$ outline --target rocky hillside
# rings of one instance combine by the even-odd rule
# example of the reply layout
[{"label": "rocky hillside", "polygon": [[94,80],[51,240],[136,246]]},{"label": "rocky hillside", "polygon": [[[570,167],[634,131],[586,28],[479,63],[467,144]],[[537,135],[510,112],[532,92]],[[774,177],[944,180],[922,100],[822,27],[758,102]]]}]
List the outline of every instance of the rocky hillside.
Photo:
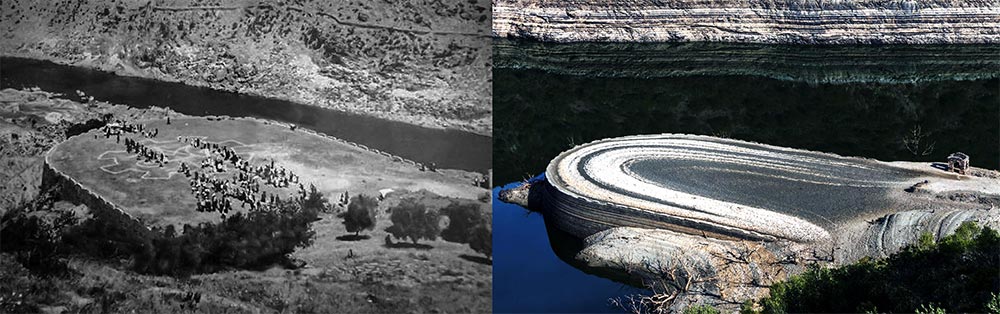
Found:
[{"label": "rocky hillside", "polygon": [[565,42],[586,41],[632,42],[698,41],[815,44],[869,44],[892,43],[920,44],[937,43],[1000,43],[1000,0],[941,0],[927,1],[905,0],[688,0],[493,0],[493,34],[498,37],[529,38],[545,41]]},{"label": "rocky hillside", "polygon": [[0,52],[4,55],[46,59],[61,63],[102,69],[125,75],[146,77],[288,100],[434,127],[452,128],[490,134],[492,113],[489,98],[491,91],[491,57],[488,25],[491,12],[487,1],[313,1],[171,0],[70,1],[7,1],[2,4]]}]

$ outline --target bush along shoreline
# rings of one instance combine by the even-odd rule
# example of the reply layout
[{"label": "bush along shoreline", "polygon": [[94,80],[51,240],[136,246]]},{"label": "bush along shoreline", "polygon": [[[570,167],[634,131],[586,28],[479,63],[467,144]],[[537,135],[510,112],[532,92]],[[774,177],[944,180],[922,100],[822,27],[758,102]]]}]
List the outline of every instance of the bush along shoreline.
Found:
[{"label": "bush along shoreline", "polygon": [[801,313],[805,312],[874,313],[1000,313],[1000,233],[992,228],[979,226],[974,222],[965,222],[952,234],[935,241],[930,233],[923,233],[918,242],[887,258],[881,259],[865,258],[855,263],[836,268],[824,268],[814,264],[805,272],[771,287],[769,296],[759,300],[748,301],[742,306],[741,313]]}]

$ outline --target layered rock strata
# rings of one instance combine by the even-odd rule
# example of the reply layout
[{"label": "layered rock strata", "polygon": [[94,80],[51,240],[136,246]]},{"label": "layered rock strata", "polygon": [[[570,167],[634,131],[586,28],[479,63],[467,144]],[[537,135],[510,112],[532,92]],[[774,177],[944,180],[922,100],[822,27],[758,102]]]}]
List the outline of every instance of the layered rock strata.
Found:
[{"label": "layered rock strata", "polygon": [[815,44],[873,44],[896,43],[917,44],[940,43],[1000,43],[1000,2],[993,0],[937,1],[927,2],[907,0],[901,1],[868,0],[854,1],[798,1],[794,0],[762,1],[667,1],[548,0],[493,0],[493,36],[558,42],[598,41],[603,42],[642,42],[697,41]]},{"label": "layered rock strata", "polygon": [[926,231],[940,238],[954,231],[962,222],[971,221],[996,228],[1000,221],[1000,173],[975,168],[968,176],[942,171],[937,164],[878,161],[705,136],[663,134],[608,139],[580,145],[556,157],[547,168],[545,179],[501,193],[501,200],[515,202],[543,212],[550,224],[584,240],[584,248],[576,253],[575,260],[593,270],[622,272],[636,284],[655,282],[680,282],[687,292],[679,308],[691,302],[734,304],[765,294],[769,285],[801,270],[810,263],[845,264],[867,256],[884,257],[915,241]]}]

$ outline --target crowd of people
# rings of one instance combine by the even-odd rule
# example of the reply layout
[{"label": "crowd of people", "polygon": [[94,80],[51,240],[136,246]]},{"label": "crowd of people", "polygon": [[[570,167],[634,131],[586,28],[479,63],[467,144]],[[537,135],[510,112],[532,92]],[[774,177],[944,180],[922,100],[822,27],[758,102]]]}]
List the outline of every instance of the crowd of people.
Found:
[{"label": "crowd of people", "polygon": [[159,151],[152,149],[137,141],[129,138],[125,138],[124,142],[127,153],[136,153],[136,159],[150,163],[155,162],[162,168],[168,161],[165,154]]},{"label": "crowd of people", "polygon": [[[267,185],[276,188],[285,188],[297,183],[300,194],[306,195],[305,187],[299,182],[299,177],[287,169],[276,166],[273,160],[266,164],[254,165],[242,157],[231,147],[207,141],[200,137],[190,137],[178,136],[177,140],[198,149],[205,149],[210,152],[210,156],[202,160],[200,170],[185,162],[180,162],[178,172],[190,179],[191,190],[197,201],[196,210],[200,212],[219,212],[225,217],[234,208],[233,199],[245,208],[253,210],[279,202],[281,198],[275,192],[269,193],[261,188]],[[136,154],[136,159],[149,163],[157,163],[161,168],[169,162],[165,153],[142,144],[139,140],[126,136],[130,134],[138,134],[145,138],[153,138],[159,135],[159,129],[150,129],[139,123],[133,123],[120,119],[111,120],[101,128],[105,138],[115,137],[117,143],[124,143],[126,152]],[[233,176],[215,176],[208,173],[225,173],[227,164],[237,171]]]},{"label": "crowd of people", "polygon": [[136,123],[131,123],[127,121],[119,119],[115,119],[115,120],[105,124],[101,129],[105,133],[105,138],[109,138],[112,136],[116,136],[116,142],[120,142],[120,136],[125,133],[137,133],[146,138],[155,138],[159,133],[158,129],[155,128],[151,130],[145,128],[144,124]]},{"label": "crowd of people", "polygon": [[226,172],[225,163],[231,164],[236,171],[235,175],[229,178],[220,178],[197,171],[186,163],[181,163],[179,172],[190,178],[191,189],[197,200],[197,210],[201,212],[218,212],[225,215],[234,207],[229,197],[241,202],[243,207],[253,210],[280,201],[280,197],[274,193],[269,194],[262,189],[262,184],[280,188],[288,187],[292,184],[298,184],[300,193],[305,193],[304,187],[299,181],[299,177],[290,171],[275,165],[273,160],[269,163],[255,166],[240,156],[230,147],[205,141],[200,138],[192,138],[178,137],[178,140],[189,144],[196,148],[207,149],[213,154],[201,161],[201,169],[209,168],[209,172]]}]

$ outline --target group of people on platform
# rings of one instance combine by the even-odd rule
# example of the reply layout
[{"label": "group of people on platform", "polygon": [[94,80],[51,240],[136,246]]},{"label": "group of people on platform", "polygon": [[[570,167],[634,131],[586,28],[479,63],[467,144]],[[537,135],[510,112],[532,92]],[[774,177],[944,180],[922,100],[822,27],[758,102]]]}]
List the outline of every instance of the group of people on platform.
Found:
[{"label": "group of people on platform", "polygon": [[[135,123],[130,123],[124,120],[117,119],[112,122],[106,123],[101,129],[104,133],[105,138],[115,137],[117,143],[121,143],[123,134],[128,133],[137,133],[146,138],[152,138],[157,136],[159,132],[158,129],[149,130],[145,128],[143,124]],[[95,140],[98,136],[98,134],[94,134]],[[126,142],[130,139],[126,138]]]},{"label": "group of people on platform", "polygon": [[125,138],[124,142],[127,153],[136,153],[136,159],[144,161],[148,163],[153,162],[157,163],[162,168],[168,161],[165,154],[159,151],[150,148],[135,140],[129,138]]},{"label": "group of people on platform", "polygon": [[262,189],[262,184],[280,188],[287,187],[294,183],[298,183],[300,192],[305,194],[305,188],[299,181],[299,177],[290,171],[275,165],[273,159],[270,163],[254,166],[240,156],[230,147],[206,141],[200,138],[192,138],[178,137],[178,140],[190,144],[195,148],[208,149],[212,155],[202,161],[201,168],[208,168],[213,172],[226,172],[225,163],[230,163],[236,171],[234,176],[227,178],[220,178],[197,171],[185,163],[181,163],[179,172],[190,178],[191,189],[198,201],[197,210],[201,212],[220,212],[225,216],[233,207],[230,197],[242,202],[242,207],[254,210],[280,201],[280,197],[275,193],[269,194]]}]

